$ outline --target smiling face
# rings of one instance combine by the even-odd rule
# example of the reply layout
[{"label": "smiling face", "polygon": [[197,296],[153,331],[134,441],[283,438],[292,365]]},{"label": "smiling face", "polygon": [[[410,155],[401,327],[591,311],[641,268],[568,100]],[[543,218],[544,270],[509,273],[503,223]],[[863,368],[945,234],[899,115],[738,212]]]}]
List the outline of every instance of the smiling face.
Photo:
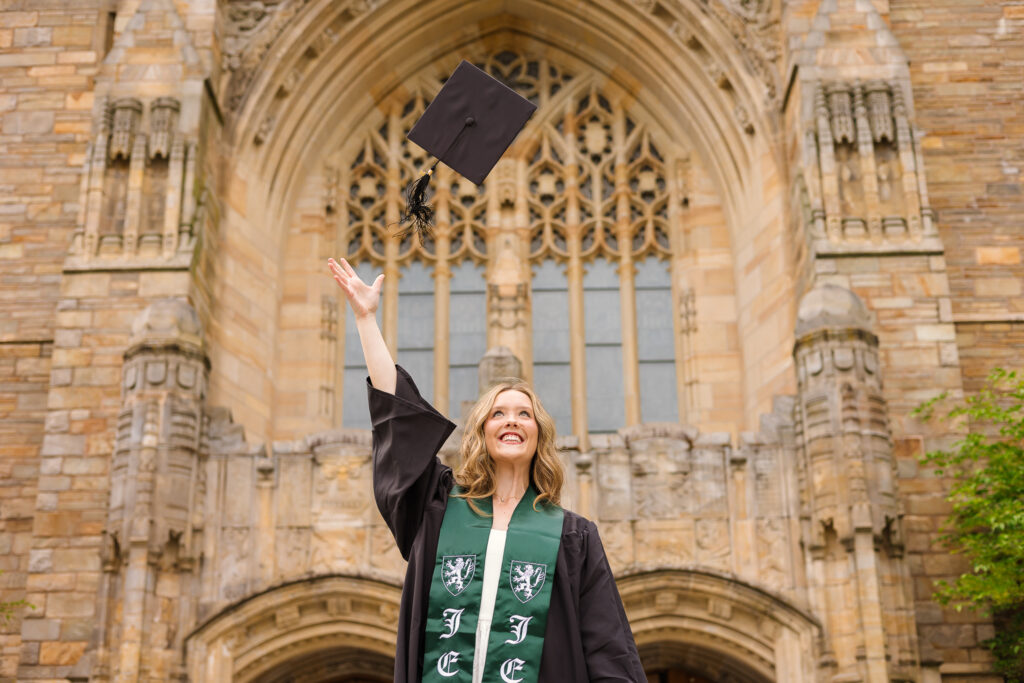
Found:
[{"label": "smiling face", "polygon": [[528,466],[537,449],[539,431],[530,397],[519,390],[507,390],[498,394],[483,425],[484,439],[487,452],[498,464],[517,464],[524,463]]}]

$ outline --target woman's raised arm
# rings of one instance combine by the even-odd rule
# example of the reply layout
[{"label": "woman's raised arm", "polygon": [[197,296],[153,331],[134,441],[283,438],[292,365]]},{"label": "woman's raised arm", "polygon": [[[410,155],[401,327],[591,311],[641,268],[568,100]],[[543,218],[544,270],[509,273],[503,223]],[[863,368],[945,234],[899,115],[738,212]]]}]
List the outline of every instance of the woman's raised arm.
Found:
[{"label": "woman's raised arm", "polygon": [[338,262],[332,258],[327,261],[332,275],[344,293],[354,313],[365,361],[372,385],[378,390],[393,394],[396,390],[397,376],[394,361],[387,347],[376,321],[376,316],[384,275],[379,275],[370,286],[365,284],[343,257]]}]

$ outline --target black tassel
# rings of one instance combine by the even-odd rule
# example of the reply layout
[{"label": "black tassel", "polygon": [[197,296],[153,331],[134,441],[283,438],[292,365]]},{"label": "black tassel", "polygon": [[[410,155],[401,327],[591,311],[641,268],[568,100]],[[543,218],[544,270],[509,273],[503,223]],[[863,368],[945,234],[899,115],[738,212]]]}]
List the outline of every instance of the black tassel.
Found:
[{"label": "black tassel", "polygon": [[410,224],[398,233],[398,238],[403,239],[413,232],[417,232],[422,242],[432,235],[434,212],[431,206],[425,202],[427,188],[438,161],[426,171],[413,183],[408,188],[406,194],[406,212],[399,218],[398,225]]}]

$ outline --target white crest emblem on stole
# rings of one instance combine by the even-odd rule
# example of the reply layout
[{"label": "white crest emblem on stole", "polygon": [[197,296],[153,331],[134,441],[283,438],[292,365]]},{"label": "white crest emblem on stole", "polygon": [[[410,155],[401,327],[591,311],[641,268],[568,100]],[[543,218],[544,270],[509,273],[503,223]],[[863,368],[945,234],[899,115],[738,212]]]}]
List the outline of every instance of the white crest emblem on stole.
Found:
[{"label": "white crest emblem on stole", "polygon": [[517,561],[512,561],[510,569],[510,582],[514,595],[523,603],[529,602],[539,593],[545,581],[547,570],[545,564]]},{"label": "white crest emblem on stole", "polygon": [[526,617],[518,615],[514,615],[509,618],[511,629],[514,637],[506,640],[505,644],[515,645],[523,642],[527,634],[528,626],[533,617],[532,616]]},{"label": "white crest emblem on stole", "polygon": [[512,676],[518,672],[522,671],[525,661],[517,658],[512,658],[505,661],[502,665],[500,671],[500,675],[505,683],[519,683],[524,679],[520,678],[513,678]]},{"label": "white crest emblem on stole", "polygon": [[459,609],[450,608],[443,611],[443,619],[445,627],[448,628],[448,632],[440,636],[440,639],[446,639],[452,637],[459,629],[462,615],[465,608]]},{"label": "white crest emblem on stole", "polygon": [[474,577],[477,560],[476,555],[459,555],[457,556],[443,556],[442,563],[442,578],[445,589],[454,597],[460,595],[468,586]]},{"label": "white crest emblem on stole", "polygon": [[437,672],[444,677],[451,677],[460,673],[460,669],[456,666],[460,655],[455,651],[451,651],[442,654],[437,663]]}]

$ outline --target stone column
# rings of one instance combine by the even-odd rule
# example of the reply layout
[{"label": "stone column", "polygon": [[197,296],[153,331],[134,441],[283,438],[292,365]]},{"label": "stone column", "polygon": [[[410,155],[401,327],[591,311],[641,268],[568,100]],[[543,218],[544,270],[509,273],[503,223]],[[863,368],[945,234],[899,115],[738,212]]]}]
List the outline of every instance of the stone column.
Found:
[{"label": "stone column", "polygon": [[190,594],[189,585],[196,575],[200,548],[194,537],[201,494],[200,441],[209,368],[197,314],[191,306],[178,299],[164,299],[151,304],[133,321],[131,342],[124,356],[121,408],[111,470],[110,498],[103,547],[104,576],[101,635],[92,680],[130,681],[179,679],[178,658],[186,624],[191,622],[181,596]]},{"label": "stone column", "polygon": [[887,407],[882,395],[877,338],[870,330],[870,316],[861,301],[851,291],[827,283],[812,290],[801,300],[796,328],[794,355],[798,378],[797,413],[804,485],[801,498],[811,600],[825,622],[824,664],[835,675],[868,682],[885,682],[917,665],[913,629],[906,617],[909,607],[899,507]]}]

